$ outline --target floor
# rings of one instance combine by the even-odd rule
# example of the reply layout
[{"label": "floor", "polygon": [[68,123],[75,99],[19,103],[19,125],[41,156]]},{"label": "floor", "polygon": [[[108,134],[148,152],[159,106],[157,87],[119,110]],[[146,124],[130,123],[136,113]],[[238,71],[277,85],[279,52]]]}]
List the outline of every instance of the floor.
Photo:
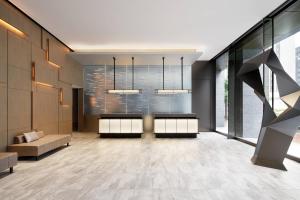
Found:
[{"label": "floor", "polygon": [[20,161],[13,174],[9,175],[5,172],[0,174],[0,200],[10,199],[14,200],[21,199],[31,200],[38,199],[73,200],[77,199],[130,200],[194,200],[199,199],[246,200],[251,199],[260,200],[276,199],[281,200],[300,199],[300,164],[287,159],[284,163],[289,171],[281,171],[253,165],[250,161],[254,148],[250,146],[234,140],[228,140],[224,137],[215,133],[200,133],[197,139],[155,139],[152,134],[145,134],[144,139],[101,139],[95,134],[81,134],[75,133],[70,147],[64,148],[38,161]]}]

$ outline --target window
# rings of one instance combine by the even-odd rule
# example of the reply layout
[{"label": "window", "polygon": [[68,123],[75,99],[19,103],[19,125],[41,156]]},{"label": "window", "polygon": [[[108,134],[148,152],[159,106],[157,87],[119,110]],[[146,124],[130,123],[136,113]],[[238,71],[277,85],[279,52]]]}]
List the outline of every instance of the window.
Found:
[{"label": "window", "polygon": [[216,61],[216,130],[222,133],[227,134],[228,134],[228,52],[220,56]]},{"label": "window", "polygon": [[[278,15],[274,19],[274,49],[283,67],[290,77],[296,81],[300,86],[300,2],[297,2],[291,6]],[[277,87],[276,76],[274,78],[274,110],[278,116],[287,108],[284,102],[280,99]],[[298,131],[295,136],[289,149],[288,154],[293,156],[300,157],[300,132]]]},{"label": "window", "polygon": [[[237,74],[241,66],[248,60],[258,55],[268,49],[273,48],[286,72],[300,85],[300,1],[296,1],[295,3],[274,16],[265,17],[260,26],[253,28],[253,31],[229,47],[229,60],[227,52],[216,59],[216,130],[222,132],[229,130],[228,135],[231,137],[238,137],[253,143],[257,143],[260,131],[263,112],[263,104],[260,99],[256,96],[252,88],[238,79]],[[267,66],[263,65],[259,67],[265,92],[266,98],[276,114],[279,115],[287,108],[286,104],[280,99],[276,80],[276,76]],[[300,130],[297,131],[287,154],[300,158]],[[229,102],[223,101],[228,98],[225,95],[225,89],[223,86],[226,81],[224,76],[229,71]],[[229,120],[229,127],[227,128],[226,120],[228,116]],[[230,110],[229,115],[226,113],[228,104]]]},{"label": "window", "polygon": [[[263,104],[262,102],[253,91],[253,89],[245,83],[241,83],[243,84],[242,89],[242,103],[242,134],[238,136],[253,143],[257,143],[258,138],[260,131],[261,124],[263,112]],[[244,63],[250,59],[258,55],[263,52],[263,32],[262,28],[260,28],[243,41],[241,47],[241,53],[240,55],[243,62]],[[263,78],[263,66],[260,66],[261,75]]]}]

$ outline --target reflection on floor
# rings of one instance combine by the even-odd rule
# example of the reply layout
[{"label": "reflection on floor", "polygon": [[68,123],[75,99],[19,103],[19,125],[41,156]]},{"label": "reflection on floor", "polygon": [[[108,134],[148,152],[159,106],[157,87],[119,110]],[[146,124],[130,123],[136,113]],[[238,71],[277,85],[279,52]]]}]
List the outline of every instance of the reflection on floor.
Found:
[{"label": "reflection on floor", "polygon": [[216,127],[216,131],[220,132],[221,133],[228,134],[228,120],[226,119],[225,118],[222,124],[221,125],[223,126],[218,126]]},{"label": "reflection on floor", "polygon": [[224,126],[222,127],[216,127],[216,131],[220,132],[221,133],[228,134],[228,126]]},{"label": "reflection on floor", "polygon": [[296,200],[300,195],[300,164],[290,160],[286,159],[285,164],[289,171],[287,172],[261,167],[251,164],[250,159],[253,154],[254,148],[234,140],[228,140],[223,136],[213,133],[200,133],[197,139],[155,139],[152,134],[146,134],[143,139],[101,139],[95,134],[81,134],[75,133],[70,147],[61,150],[39,161],[20,161],[13,174],[6,176],[0,173],[0,190],[1,200],[10,199],[68,199],[75,199],[132,200],[155,199],[170,200],[223,199],[221,200],[243,199],[273,199]]},{"label": "reflection on floor", "polygon": [[294,137],[291,145],[288,152],[289,155],[295,156],[300,158],[300,132],[298,132]]}]

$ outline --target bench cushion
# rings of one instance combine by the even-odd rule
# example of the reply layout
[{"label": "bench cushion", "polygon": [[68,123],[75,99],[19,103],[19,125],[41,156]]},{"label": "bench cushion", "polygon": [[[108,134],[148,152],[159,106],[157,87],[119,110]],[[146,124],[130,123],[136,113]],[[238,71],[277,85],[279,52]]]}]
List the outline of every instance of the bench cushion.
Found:
[{"label": "bench cushion", "polygon": [[24,136],[27,143],[32,142],[39,139],[39,138],[36,132],[34,131],[32,132],[24,133]]},{"label": "bench cushion", "polygon": [[25,137],[22,133],[22,135],[15,136],[14,139],[14,144],[20,144],[25,142]]},{"label": "bench cushion", "polygon": [[25,156],[39,156],[47,152],[55,149],[64,145],[65,144],[69,143],[71,140],[71,136],[69,135],[45,135],[45,136],[35,141],[27,143],[9,145],[8,147],[8,151],[11,152],[18,152],[18,156],[20,157]]}]

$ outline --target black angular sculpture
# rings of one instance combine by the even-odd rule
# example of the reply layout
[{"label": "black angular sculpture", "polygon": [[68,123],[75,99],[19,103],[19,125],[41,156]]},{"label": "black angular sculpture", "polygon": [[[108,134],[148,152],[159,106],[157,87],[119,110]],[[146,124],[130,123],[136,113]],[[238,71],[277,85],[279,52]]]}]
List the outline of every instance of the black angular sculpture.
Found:
[{"label": "black angular sculpture", "polygon": [[[238,77],[247,84],[254,89],[255,94],[258,96],[263,103],[263,115],[261,128],[257,144],[254,155],[251,160],[254,164],[283,170],[287,170],[283,164],[283,161],[286,155],[290,145],[300,123],[300,87],[284,70],[280,62],[272,48],[263,53],[245,62],[238,73]],[[276,76],[277,84],[280,98],[288,107],[283,113],[278,116],[277,117],[265,96],[263,84],[259,71],[261,64],[266,64]]]}]

